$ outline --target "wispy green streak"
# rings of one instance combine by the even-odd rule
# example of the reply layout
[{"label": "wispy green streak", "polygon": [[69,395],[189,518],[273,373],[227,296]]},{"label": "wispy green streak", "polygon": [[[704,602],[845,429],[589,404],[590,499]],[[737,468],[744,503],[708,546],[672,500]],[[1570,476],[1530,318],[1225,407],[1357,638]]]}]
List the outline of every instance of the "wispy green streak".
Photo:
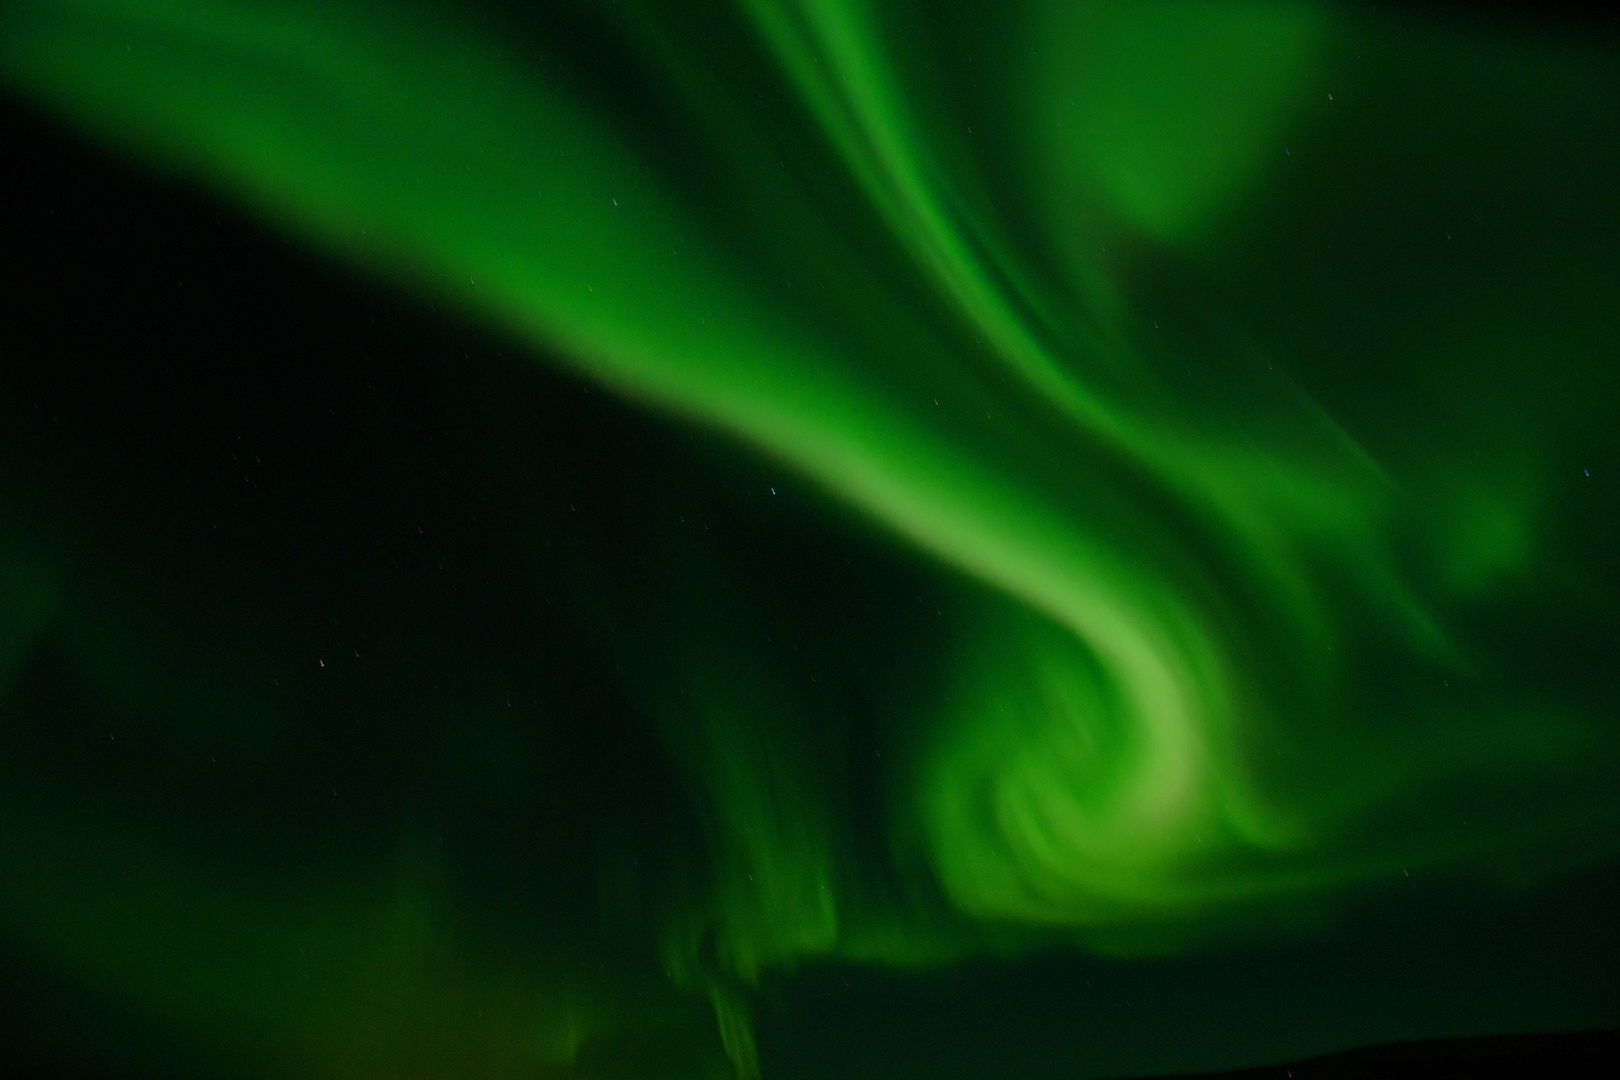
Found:
[{"label": "wispy green streak", "polygon": [[[738,437],[959,577],[966,598],[952,630],[954,658],[893,789],[895,865],[918,852],[942,907],[878,896],[836,822],[835,800],[784,734],[819,724],[791,686],[697,615],[691,643],[644,641],[662,678],[634,687],[705,810],[716,878],[690,910],[668,914],[660,964],[716,1002],[727,1052],[743,1074],[757,1070],[744,999],[761,974],[823,956],[912,965],[1057,941],[1116,951],[1178,949],[1279,905],[1321,899],[1417,865],[1479,864],[1568,842],[1592,858],[1613,799],[1572,820],[1561,805],[1489,834],[1443,839],[1400,823],[1432,791],[1529,772],[1548,786],[1614,755],[1610,720],[1544,694],[1462,703],[1437,692],[1396,702],[1346,687],[1374,653],[1443,682],[1489,665],[1454,624],[1467,601],[1543,572],[1533,508],[1543,479],[1531,435],[1513,449],[1512,485],[1487,470],[1418,471],[1374,451],[1236,334],[1157,331],[1138,268],[1156,260],[1210,266],[1246,242],[1235,234],[1329,94],[1327,57],[1365,28],[1332,9],[1290,4],[1020,4],[982,18],[1018,50],[982,77],[932,36],[947,13],[849,0],[747,0],[723,17],[802,136],[796,147],[845,187],[822,191],[777,160],[681,9],[649,2],[582,8],[640,64],[670,127],[664,144],[635,129],[638,97],[609,98],[517,14],[402,5],[113,0],[19,0],[0,15],[0,64],[9,83],[134,156],[231,196],[309,243],[528,337],[537,351],[650,408]],[[146,954],[62,930],[57,921],[139,919],[138,889],[120,914],[67,910],[43,917],[44,892],[0,908],[7,932],[133,996],[162,1002],[164,976]],[[567,1061],[572,1005],[536,1007],[536,1060]],[[753,238],[720,228],[690,179],[708,169]],[[949,97],[958,83],[984,92],[979,128]],[[772,282],[784,267],[802,274],[792,293]],[[273,1001],[279,975],[252,978]]]}]

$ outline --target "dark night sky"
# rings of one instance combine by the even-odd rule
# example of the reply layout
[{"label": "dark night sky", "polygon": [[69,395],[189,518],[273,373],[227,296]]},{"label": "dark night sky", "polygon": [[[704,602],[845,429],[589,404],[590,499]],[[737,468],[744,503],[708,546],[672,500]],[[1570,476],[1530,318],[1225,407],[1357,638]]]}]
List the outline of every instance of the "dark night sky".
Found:
[{"label": "dark night sky", "polygon": [[[110,697],[86,654],[48,643],[25,657],[0,712],[0,786],[168,826],[242,878],[290,890],[335,868],[381,861],[402,826],[446,844],[450,887],[479,933],[520,957],[572,948],[619,963],[652,947],[632,930],[600,946],[597,846],[605,835],[642,853],[650,889],[674,888],[702,830],[604,653],[581,628],[581,585],[631,612],[663,557],[650,525],[675,515],[712,524],[712,553],[772,595],[813,636],[867,611],[846,650],[878,656],[889,673],[928,665],[931,625],[894,597],[949,595],[938,576],[804,493],[762,505],[752,490],[777,482],[778,466],[733,444],[648,415],[541,363],[530,348],[283,240],[227,205],[94,149],[11,99],[0,106],[0,243],[8,278],[0,311],[0,507],[12,540],[51,551],[78,597],[140,640],[133,653],[185,673],[181,689],[118,670]],[[1609,865],[1518,892],[1457,873],[1347,897],[1310,930],[1283,930],[1280,943],[1225,945],[1183,956],[1125,961],[1058,952],[919,973],[831,964],[766,978],[754,1016],[762,1065],[769,1080],[893,1076],[1049,1078],[1230,1068],[1415,1038],[1614,1028],[1620,1021],[1620,867]],[[164,1076],[211,1072],[214,1051],[186,1052],[190,1035],[0,938],[1,1055],[47,1076]],[[204,719],[241,688],[264,709],[237,709],[239,730],[158,733],[142,711],[170,699]],[[570,725],[533,725],[488,710],[495,701],[528,716],[566,712]],[[1608,25],[1570,5],[1560,17],[1587,33]],[[881,709],[881,687],[853,688],[854,709]],[[85,616],[82,635],[114,634]],[[558,940],[532,926],[540,910]]]}]

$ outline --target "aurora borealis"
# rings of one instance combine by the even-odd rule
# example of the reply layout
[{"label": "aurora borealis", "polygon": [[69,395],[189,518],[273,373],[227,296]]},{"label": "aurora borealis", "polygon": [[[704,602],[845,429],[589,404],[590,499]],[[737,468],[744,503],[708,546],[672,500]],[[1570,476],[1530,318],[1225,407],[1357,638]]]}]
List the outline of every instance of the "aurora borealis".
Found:
[{"label": "aurora borealis", "polygon": [[[805,1076],[756,1021],[831,971],[922,981],[1082,957],[1139,968],[1313,941],[1420,877],[1478,897],[1534,895],[1613,864],[1620,793],[1615,709],[1620,329],[1620,71],[1611,42],[1452,13],[1280,3],[884,4],[837,0],[452,5],[178,0],[14,0],[0,10],[0,69],[11,96],[158,183],[231,209],[332,278],[323,288],[416,329],[350,330],[341,308],[304,318],[224,281],[188,316],[220,330],[74,330],[17,308],[2,347],[18,359],[0,474],[0,679],[9,769],[0,788],[0,937],[29,965],[185,1041],[191,1069],[288,1075]],[[1143,1068],[1257,1064],[1274,1051],[1261,1041],[1140,1060]],[[35,414],[102,397],[65,443]],[[1566,1008],[1571,1026],[1613,1025],[1614,995]],[[120,391],[71,389],[73,365],[118,371]],[[62,734],[92,715],[107,744],[121,766]],[[1053,1065],[1104,1076],[1135,1058]],[[1453,1020],[1416,1019],[1410,1035],[1451,1034]]]}]

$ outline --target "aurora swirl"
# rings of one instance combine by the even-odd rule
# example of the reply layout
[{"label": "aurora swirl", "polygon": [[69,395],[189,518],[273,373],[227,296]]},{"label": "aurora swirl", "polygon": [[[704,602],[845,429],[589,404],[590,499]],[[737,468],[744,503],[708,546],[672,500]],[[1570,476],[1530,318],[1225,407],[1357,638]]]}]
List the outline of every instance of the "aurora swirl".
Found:
[{"label": "aurora swirl", "polygon": [[[665,987],[671,1016],[700,1000],[737,1075],[759,1074],[747,1003],[762,978],[833,960],[919,970],[1052,948],[1153,956],[1316,924],[1342,895],[1415,871],[1470,871],[1516,885],[1613,858],[1617,751],[1610,674],[1538,680],[1520,670],[1526,652],[1613,631],[1614,559],[1597,537],[1613,510],[1573,510],[1614,452],[1616,277],[1613,156],[1520,176],[1516,198],[1580,207],[1591,248],[1559,255],[1513,247],[1520,234],[1480,218],[1538,121],[1503,104],[1529,93],[1553,121],[1537,146],[1614,123],[1614,60],[1596,47],[1477,40],[1474,31],[1326,6],[1260,3],[891,5],[842,0],[460,6],[116,0],[16,0],[0,16],[0,67],[12,89],[163,174],[220,193],[304,245],[529,343],[535,358],[782,468],[829,518],[855,523],[938,576],[941,659],[884,721],[881,824],[856,825],[843,766],[813,748],[846,720],[822,687],[840,676],[776,660],[737,627],[772,605],[691,549],[658,546],[634,600],[598,568],[572,570],[585,626],[666,750],[702,825],[704,856],[662,900],[645,969],[581,985],[534,972],[423,990],[421,1000],[504,1001],[503,1054],[563,1069],[588,1038],[614,1039],[642,982]],[[117,926],[152,921],[161,885],[194,872],[148,835],[121,897],[74,912],[24,889],[0,910],[0,928],[48,958],[195,1024],[253,1029],[244,1017],[265,1010],[306,1035],[300,1069],[365,1072],[389,1053],[250,963],[156,975],[156,958],[116,945]],[[342,956],[390,955],[387,888],[273,914],[240,895],[205,895],[200,924],[169,931],[201,957],[223,926],[346,925]],[[72,875],[49,849],[97,850],[86,825],[13,800],[1,810],[10,834],[75,837],[5,857],[40,882]],[[19,654],[55,618],[50,561],[17,554],[8,647]],[[232,1020],[189,1009],[190,984],[255,988]],[[1433,120],[1391,127],[1407,93],[1432,97]],[[1451,827],[1505,789],[1522,809]],[[1444,129],[1451,163],[1415,166]],[[379,1029],[417,1023],[379,1003]],[[1357,371],[1382,372],[1383,388],[1357,389]]]}]

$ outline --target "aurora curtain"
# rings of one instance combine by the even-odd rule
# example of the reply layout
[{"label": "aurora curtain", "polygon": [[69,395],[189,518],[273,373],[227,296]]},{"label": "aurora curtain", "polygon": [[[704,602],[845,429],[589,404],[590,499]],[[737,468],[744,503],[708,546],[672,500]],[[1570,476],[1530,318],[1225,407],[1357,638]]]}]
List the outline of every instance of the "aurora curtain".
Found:
[{"label": "aurora curtain", "polygon": [[[1613,860],[1615,819],[1616,347],[1620,344],[1615,53],[1607,44],[1509,24],[1306,4],[869,4],[848,0],[447,5],[173,0],[13,0],[0,13],[0,68],[17,99],[202,198],[221,198],[299,249],[501,343],[399,359],[433,385],[410,402],[510,382],[477,417],[476,498],[426,511],[394,476],[436,467],[446,449],[403,450],[385,414],[319,435],[269,408],[258,438],[309,475],[217,538],[218,519],[182,535],[183,495],[109,484],[117,470],[32,434],[39,388],[18,377],[0,531],[0,680],[14,745],[0,802],[0,932],[35,964],[187,1033],[225,1060],[287,1074],[760,1075],[755,1017],[767,988],[845,968],[931,975],[1064,954],[1155,961],[1326,934],[1345,906],[1432,878],[1491,894],[1546,887]],[[91,712],[148,756],[137,780],[50,735]],[[15,312],[8,350],[56,378],[92,362]],[[112,333],[97,340],[133,372],[208,368]],[[295,471],[235,430],[244,498]],[[292,587],[337,548],[389,553],[334,585]],[[314,403],[349,376],[318,361],[273,393]],[[208,830],[254,813],[282,831],[227,852]],[[413,622],[459,588],[490,594],[451,626]],[[358,479],[327,490],[309,445]],[[234,780],[190,795],[224,755]]]}]

